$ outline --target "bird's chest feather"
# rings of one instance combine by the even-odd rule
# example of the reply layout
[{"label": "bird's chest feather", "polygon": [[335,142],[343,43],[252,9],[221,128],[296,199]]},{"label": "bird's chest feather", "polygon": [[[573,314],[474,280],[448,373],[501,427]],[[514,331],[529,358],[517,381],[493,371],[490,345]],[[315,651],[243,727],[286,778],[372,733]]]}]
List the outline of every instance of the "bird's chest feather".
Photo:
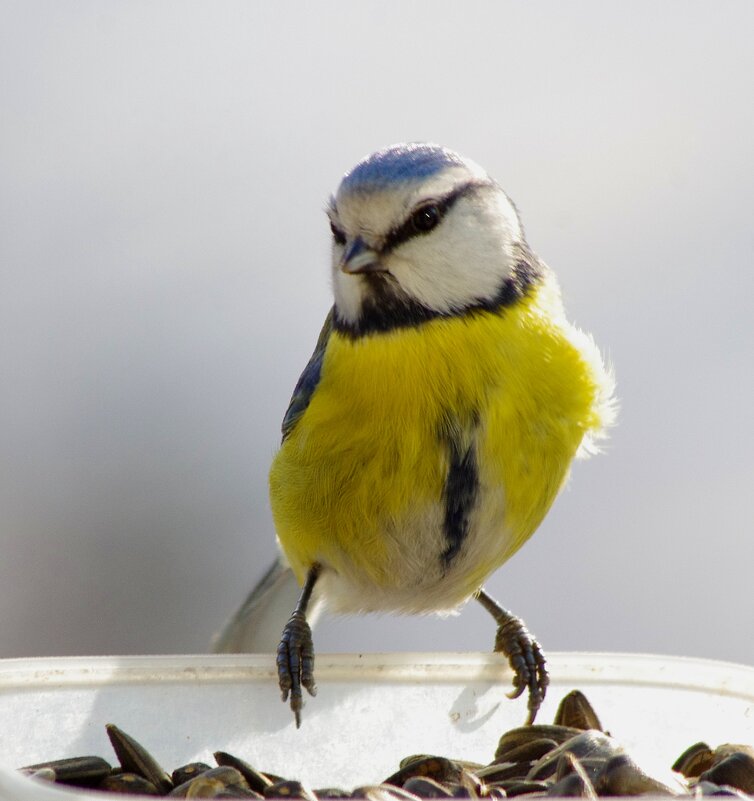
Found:
[{"label": "bird's chest feather", "polygon": [[456,604],[470,593],[532,533],[554,498],[583,434],[584,415],[590,402],[585,371],[571,345],[550,326],[540,326],[524,302],[502,315],[484,314],[433,321],[419,327],[351,340],[334,332],[328,344],[319,384],[308,408],[279,452],[271,472],[272,508],[281,544],[299,577],[313,561],[323,562],[358,585],[362,573],[365,587],[382,586],[394,593],[408,584],[445,582],[446,592],[455,574],[458,586]]}]

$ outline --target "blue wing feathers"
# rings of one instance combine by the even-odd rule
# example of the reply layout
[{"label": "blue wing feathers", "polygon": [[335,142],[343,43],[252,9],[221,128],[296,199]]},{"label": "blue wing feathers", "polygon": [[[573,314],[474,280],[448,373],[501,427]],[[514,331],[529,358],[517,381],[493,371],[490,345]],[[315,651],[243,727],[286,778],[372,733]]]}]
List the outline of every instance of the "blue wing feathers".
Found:
[{"label": "blue wing feathers", "polygon": [[286,439],[308,407],[312,396],[319,382],[324,355],[332,329],[333,309],[331,309],[326,318],[313,353],[297,382],[282,424],[282,440]]}]

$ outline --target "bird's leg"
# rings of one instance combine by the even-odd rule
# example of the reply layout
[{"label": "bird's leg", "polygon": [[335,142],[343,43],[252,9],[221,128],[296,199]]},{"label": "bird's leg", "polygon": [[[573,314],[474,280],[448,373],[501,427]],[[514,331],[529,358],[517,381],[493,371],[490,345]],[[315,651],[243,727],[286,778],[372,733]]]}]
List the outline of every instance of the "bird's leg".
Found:
[{"label": "bird's leg", "polygon": [[306,613],[314,587],[321,571],[321,566],[315,563],[309,570],[300,596],[293,613],[283,630],[280,643],[277,650],[277,664],[279,684],[283,701],[287,701],[290,693],[290,707],[294,714],[297,728],[301,725],[302,687],[306,688],[310,695],[317,695],[313,672],[314,664],[314,650],[311,629],[306,619]]},{"label": "bird's leg", "polygon": [[493,616],[498,626],[495,640],[494,651],[502,653],[507,657],[514,674],[513,684],[515,689],[509,694],[509,698],[517,698],[528,688],[529,695],[527,724],[532,724],[545,696],[549,680],[544,656],[538,643],[526,628],[522,620],[503,608],[481,588],[476,596],[481,605]]}]

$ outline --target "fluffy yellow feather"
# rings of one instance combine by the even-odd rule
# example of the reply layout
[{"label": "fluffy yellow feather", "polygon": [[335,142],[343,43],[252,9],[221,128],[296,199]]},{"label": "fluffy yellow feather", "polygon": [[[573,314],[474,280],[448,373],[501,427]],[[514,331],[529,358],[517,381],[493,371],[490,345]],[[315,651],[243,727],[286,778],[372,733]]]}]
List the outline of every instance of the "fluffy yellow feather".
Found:
[{"label": "fluffy yellow feather", "polygon": [[[313,563],[329,566],[349,588],[332,594],[331,605],[341,611],[393,610],[419,612],[453,608],[468,598],[536,530],[565,480],[572,459],[582,445],[599,436],[611,417],[611,381],[590,338],[566,322],[553,276],[549,274],[523,301],[496,312],[481,311],[465,316],[431,320],[424,325],[356,339],[332,332],[325,349],[321,377],[309,406],[277,454],[270,473],[272,511],[280,544],[301,584]],[[428,532],[426,520],[439,521],[449,458],[441,440],[450,427],[456,435],[477,439],[480,482],[488,501],[474,536],[473,555],[444,571],[433,555],[441,551],[442,522]]]}]

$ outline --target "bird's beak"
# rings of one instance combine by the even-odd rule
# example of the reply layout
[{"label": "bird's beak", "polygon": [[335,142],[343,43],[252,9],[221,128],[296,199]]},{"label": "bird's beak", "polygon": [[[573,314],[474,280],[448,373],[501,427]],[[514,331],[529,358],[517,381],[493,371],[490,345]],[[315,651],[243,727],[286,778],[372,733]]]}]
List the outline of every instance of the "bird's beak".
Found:
[{"label": "bird's beak", "polygon": [[378,253],[374,250],[368,247],[361,237],[357,237],[356,239],[347,244],[340,263],[340,268],[344,273],[351,274],[360,274],[382,272],[386,272],[386,269],[380,261]]}]

